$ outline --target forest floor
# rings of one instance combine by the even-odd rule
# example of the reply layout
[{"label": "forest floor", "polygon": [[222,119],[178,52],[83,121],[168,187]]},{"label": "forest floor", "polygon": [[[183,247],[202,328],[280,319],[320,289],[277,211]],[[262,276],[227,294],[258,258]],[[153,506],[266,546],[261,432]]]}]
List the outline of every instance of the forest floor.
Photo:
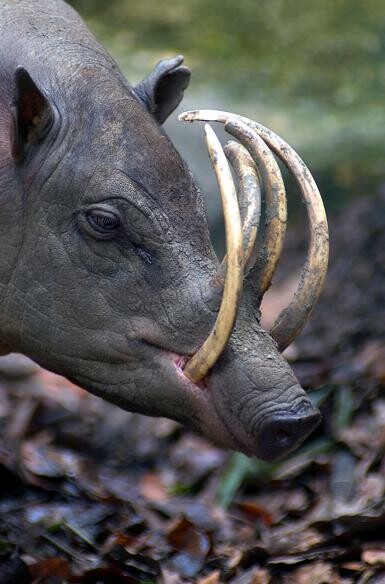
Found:
[{"label": "forest floor", "polygon": [[[157,420],[125,413],[26,361],[4,365],[0,389],[0,584],[125,583],[274,584],[385,583],[385,196],[381,196],[352,204],[346,214],[332,223],[332,261],[325,293],[311,324],[288,355],[299,378],[323,413],[323,423],[301,448],[281,462],[270,465],[219,450],[171,421]],[[277,289],[285,290],[285,281],[293,276],[289,259]],[[299,249],[294,235],[288,247],[295,258]]]}]

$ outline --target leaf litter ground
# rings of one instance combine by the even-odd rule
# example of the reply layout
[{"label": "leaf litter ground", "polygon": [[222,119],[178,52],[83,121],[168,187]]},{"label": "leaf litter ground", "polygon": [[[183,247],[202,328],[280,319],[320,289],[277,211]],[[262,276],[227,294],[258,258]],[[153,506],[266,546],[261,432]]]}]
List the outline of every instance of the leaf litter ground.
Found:
[{"label": "leaf litter ground", "polygon": [[[161,583],[306,584],[385,583],[385,345],[384,341],[385,303],[385,198],[381,194],[377,197],[352,204],[347,216],[332,222],[333,257],[326,291],[310,325],[289,355],[297,374],[323,412],[323,423],[298,451],[273,466],[222,451],[167,420],[155,420],[123,412],[21,358],[3,360],[0,397],[0,584],[111,583]],[[297,235],[293,237],[278,292],[297,269],[290,259],[298,256]]]}]

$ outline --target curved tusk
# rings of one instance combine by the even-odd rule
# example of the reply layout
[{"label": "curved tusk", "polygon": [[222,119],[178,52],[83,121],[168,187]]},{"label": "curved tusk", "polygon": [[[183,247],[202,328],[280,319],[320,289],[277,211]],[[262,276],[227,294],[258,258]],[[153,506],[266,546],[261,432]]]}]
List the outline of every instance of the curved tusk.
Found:
[{"label": "curved tusk", "polygon": [[270,332],[274,339],[282,352],[295,338],[301,332],[318,300],[322,289],[328,266],[329,248],[328,223],[322,199],[317,186],[309,170],[303,161],[290,145],[277,135],[263,126],[253,123],[256,130],[268,145],[287,167],[295,179],[303,200],[306,206],[309,223],[310,241],[306,260],[300,274],[298,286],[290,303],[278,316]]},{"label": "curved tusk", "polygon": [[273,155],[265,143],[254,130],[238,119],[230,118],[225,125],[226,131],[238,139],[249,151],[256,165],[263,184],[266,198],[265,226],[262,245],[250,274],[250,278],[254,283],[258,302],[262,299],[263,295],[270,285],[282,251],[286,228],[287,217],[286,194],[281,172]]},{"label": "curved tusk", "polygon": [[243,277],[243,254],[241,221],[235,187],[229,166],[221,145],[215,133],[210,126],[206,124],[205,128],[208,150],[216,174],[221,196],[225,221],[227,253],[227,268],[223,296],[216,322],[209,336],[201,347],[187,363],[184,370],[186,376],[195,383],[204,378],[209,370],[213,367],[225,348],[233,329],[237,314],[242,289]]},{"label": "curved tusk", "polygon": [[246,273],[248,271],[250,258],[254,248],[260,220],[261,208],[261,190],[257,171],[255,169],[254,162],[248,151],[240,144],[236,142],[230,141],[225,146],[224,151],[234,170],[238,180],[239,186],[239,192],[238,196],[243,235],[244,267]]},{"label": "curved tusk", "polygon": [[282,251],[286,228],[287,215],[286,200],[286,194],[282,176],[275,158],[260,136],[245,122],[246,118],[228,113],[214,110],[197,110],[180,114],[179,119],[191,122],[195,120],[209,120],[225,123],[225,129],[235,137],[245,146],[252,156],[264,185],[266,201],[266,220],[262,245],[251,271],[251,277],[254,284],[256,295],[259,303],[270,285]]},{"label": "curved tusk", "polygon": [[314,180],[305,164],[295,151],[281,138],[270,130],[261,125],[246,118],[226,112],[211,110],[197,110],[181,114],[180,119],[187,121],[199,120],[204,121],[217,121],[225,123],[231,120],[237,120],[245,124],[259,134],[264,141],[283,162],[294,176],[307,209],[310,233],[310,242],[306,261],[302,269],[298,285],[292,300],[286,309],[280,313],[270,332],[282,352],[290,344],[303,328],[318,300],[326,274],[328,261],[328,229],[326,216],[321,196]]}]

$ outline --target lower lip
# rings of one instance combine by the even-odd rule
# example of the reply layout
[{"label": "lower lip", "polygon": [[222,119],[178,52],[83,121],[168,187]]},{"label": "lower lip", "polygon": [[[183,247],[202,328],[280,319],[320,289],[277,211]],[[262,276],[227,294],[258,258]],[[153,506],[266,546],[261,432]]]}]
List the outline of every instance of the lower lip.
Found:
[{"label": "lower lip", "polygon": [[162,355],[162,356],[167,358],[167,360],[172,362],[175,366],[179,375],[185,376],[183,371],[186,364],[188,360],[188,357],[168,350],[157,344],[155,342],[149,341],[146,339],[142,339],[142,342],[148,347]]},{"label": "lower lip", "polygon": [[177,354],[170,353],[170,356],[172,360],[175,364],[179,372],[183,374],[184,375],[183,371],[186,364],[188,360],[188,358]]},{"label": "lower lip", "polygon": [[196,383],[192,381],[185,375],[184,370],[186,364],[189,360],[189,356],[183,356],[179,354],[157,348],[172,366],[176,376],[180,379],[185,390],[194,394],[194,398],[199,400],[205,409],[207,414],[211,413],[212,418],[216,420],[216,424],[220,434],[224,438],[221,445],[237,450],[241,444],[242,451],[251,455],[256,454],[247,444],[235,437],[218,415],[215,407],[213,401],[208,384],[208,376]]},{"label": "lower lip", "polygon": [[185,381],[197,387],[201,390],[208,390],[207,384],[206,382],[207,378],[204,378],[203,380],[196,382],[191,381],[185,374],[184,371],[185,366],[189,359],[185,356],[177,355],[179,354],[170,353],[171,360],[173,361],[176,367],[178,375],[183,377]]}]

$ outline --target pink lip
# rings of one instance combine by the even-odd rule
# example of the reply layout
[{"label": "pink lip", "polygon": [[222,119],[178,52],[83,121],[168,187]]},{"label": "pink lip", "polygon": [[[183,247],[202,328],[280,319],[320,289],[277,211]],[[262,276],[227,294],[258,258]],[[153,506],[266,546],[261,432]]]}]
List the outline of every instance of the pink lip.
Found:
[{"label": "pink lip", "polygon": [[[184,373],[184,368],[191,355],[182,355],[169,350],[158,343],[141,338],[145,344],[154,351],[166,367],[171,375],[170,379],[178,380],[176,387],[190,395],[197,408],[195,412],[200,414],[202,422],[201,432],[217,444],[223,447],[239,450],[239,443],[225,423],[219,416],[213,401],[209,385],[209,376],[196,383],[192,382]],[[243,447],[242,449],[245,453],[247,449]],[[209,425],[211,429],[208,433]]]},{"label": "pink lip", "polygon": [[[184,370],[185,366],[189,359],[188,357],[175,354],[171,354],[174,362],[178,371],[178,374],[183,376],[184,380],[193,385],[197,387],[201,390],[208,390],[206,381],[206,377],[202,380],[197,382],[193,382],[184,374]],[[176,357],[176,359],[173,358]]]},{"label": "pink lip", "polygon": [[189,359],[189,357],[175,353],[167,351],[159,347],[157,347],[163,354],[165,356],[173,362],[176,368],[176,372],[179,377],[182,377],[184,383],[197,387],[201,390],[208,390],[206,378],[198,382],[193,382],[184,374],[184,370],[185,366]]},{"label": "pink lip", "polygon": [[180,355],[175,353],[168,353],[168,354],[171,359],[175,364],[178,370],[183,374],[183,370],[185,365],[188,360],[189,359],[185,356]]}]

